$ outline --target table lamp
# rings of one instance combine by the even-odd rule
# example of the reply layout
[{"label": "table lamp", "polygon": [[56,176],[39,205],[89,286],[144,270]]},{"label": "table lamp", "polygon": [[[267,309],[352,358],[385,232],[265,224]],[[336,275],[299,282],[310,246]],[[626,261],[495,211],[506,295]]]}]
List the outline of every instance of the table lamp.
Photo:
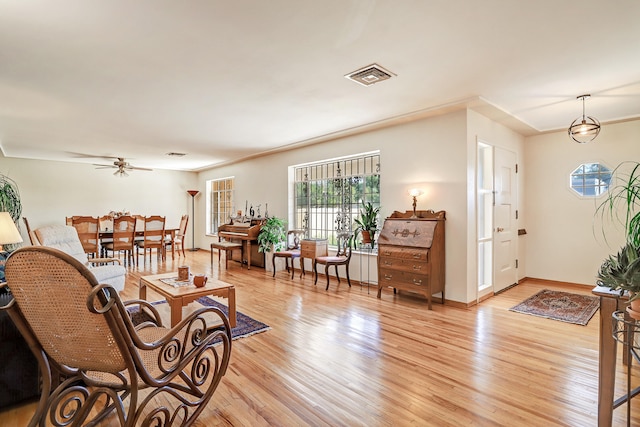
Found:
[{"label": "table lamp", "polygon": [[410,191],[409,189],[409,194],[413,199],[413,214],[411,218],[417,218],[416,210],[417,202],[417,197],[423,194],[423,191],[420,189],[411,189]]},{"label": "table lamp", "polygon": [[4,252],[3,245],[8,244],[12,244],[24,242],[12,218],[8,212],[0,212],[0,252]]}]

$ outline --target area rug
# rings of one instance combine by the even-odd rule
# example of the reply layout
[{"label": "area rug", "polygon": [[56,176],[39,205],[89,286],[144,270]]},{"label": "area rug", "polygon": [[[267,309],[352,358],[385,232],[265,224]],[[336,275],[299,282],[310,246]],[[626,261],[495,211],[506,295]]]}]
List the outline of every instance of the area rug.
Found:
[{"label": "area rug", "polygon": [[512,311],[580,325],[586,326],[599,307],[599,298],[595,296],[583,295],[544,289],[508,310]]},{"label": "area rug", "polygon": [[[234,340],[246,337],[272,329],[269,326],[246,315],[236,310],[236,327],[232,328],[231,332],[233,341]],[[215,307],[220,309],[224,314],[228,316],[228,307],[216,301],[209,297],[200,297],[195,301],[203,306],[208,307]],[[149,320],[146,314],[133,309],[132,314],[132,319],[135,325],[147,320]],[[168,311],[168,306],[165,300],[161,300],[151,303],[159,310],[164,323],[166,318],[162,310],[165,305]]]}]

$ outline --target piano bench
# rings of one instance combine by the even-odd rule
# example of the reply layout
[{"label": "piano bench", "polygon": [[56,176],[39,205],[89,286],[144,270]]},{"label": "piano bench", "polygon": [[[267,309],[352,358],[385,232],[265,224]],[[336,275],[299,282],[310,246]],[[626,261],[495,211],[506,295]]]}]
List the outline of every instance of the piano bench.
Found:
[{"label": "piano bench", "polygon": [[218,264],[220,264],[221,258],[221,252],[225,250],[225,269],[228,269],[228,261],[230,257],[233,250],[238,249],[242,250],[242,243],[225,241],[221,241],[219,242],[215,242],[211,243],[211,267],[213,270],[213,249],[218,249]]}]

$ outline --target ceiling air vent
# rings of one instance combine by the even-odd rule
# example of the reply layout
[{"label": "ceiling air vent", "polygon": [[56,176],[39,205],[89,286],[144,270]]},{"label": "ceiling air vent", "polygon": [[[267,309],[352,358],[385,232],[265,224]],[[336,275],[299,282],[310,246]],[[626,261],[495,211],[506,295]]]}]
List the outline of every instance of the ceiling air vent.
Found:
[{"label": "ceiling air vent", "polygon": [[395,76],[395,74],[374,63],[365,67],[348,74],[345,77],[362,85],[367,86],[389,79],[393,76]]}]

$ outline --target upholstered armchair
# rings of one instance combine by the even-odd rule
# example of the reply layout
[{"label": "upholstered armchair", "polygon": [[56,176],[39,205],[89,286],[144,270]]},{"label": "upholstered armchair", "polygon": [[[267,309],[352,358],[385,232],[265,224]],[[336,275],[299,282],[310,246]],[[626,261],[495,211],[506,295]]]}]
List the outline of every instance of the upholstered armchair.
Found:
[{"label": "upholstered armchair", "polygon": [[[88,267],[99,283],[110,285],[119,292],[124,289],[125,281],[126,269],[120,264],[120,260],[113,258],[95,258],[89,259],[83,247],[76,230],[73,226],[59,225],[52,225],[39,228],[34,231],[38,243],[43,246],[52,247],[62,251],[70,255]],[[116,263],[111,265],[107,263]]]},{"label": "upholstered armchair", "polygon": [[[98,282],[90,270],[75,258],[57,249],[39,246],[27,246],[14,251],[6,263],[7,283],[15,299],[5,308],[37,358],[42,375],[41,398],[29,425],[97,425],[108,416],[120,426],[191,426],[210,400],[227,368],[231,352],[231,329],[227,318],[217,307],[199,309],[170,329],[163,327],[158,313],[151,303],[141,300],[122,302],[113,287]],[[137,325],[133,323],[130,310],[133,306],[148,314],[148,319]],[[212,325],[212,317],[221,322]]]}]

